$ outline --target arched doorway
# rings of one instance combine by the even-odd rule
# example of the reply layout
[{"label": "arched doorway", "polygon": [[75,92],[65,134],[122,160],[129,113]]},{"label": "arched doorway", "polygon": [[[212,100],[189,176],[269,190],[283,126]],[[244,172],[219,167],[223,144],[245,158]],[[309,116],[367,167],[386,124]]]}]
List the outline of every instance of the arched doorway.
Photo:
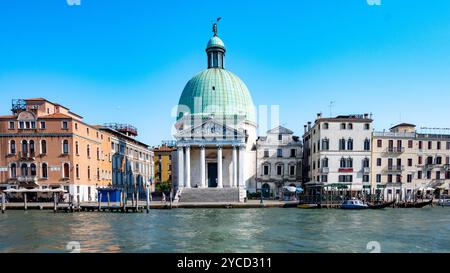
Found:
[{"label": "arched doorway", "polygon": [[270,197],[270,188],[269,184],[265,183],[262,186],[261,190],[262,192],[263,197],[267,198]]}]

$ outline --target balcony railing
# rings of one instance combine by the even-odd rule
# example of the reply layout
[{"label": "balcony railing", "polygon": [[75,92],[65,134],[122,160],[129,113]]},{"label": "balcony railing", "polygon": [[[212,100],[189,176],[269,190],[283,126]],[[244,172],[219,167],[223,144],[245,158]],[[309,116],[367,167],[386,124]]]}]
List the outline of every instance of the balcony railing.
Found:
[{"label": "balcony railing", "polygon": [[17,176],[17,181],[22,182],[27,182],[25,183],[33,182],[37,182],[38,179],[37,176]]},{"label": "balcony railing", "polygon": [[385,152],[388,154],[397,154],[404,153],[405,149],[404,147],[388,147]]},{"label": "balcony railing", "polygon": [[325,174],[329,173],[329,167],[322,167],[321,169],[321,173]]},{"label": "balcony railing", "polygon": [[396,166],[394,165],[390,166],[389,166],[383,170],[385,171],[383,172],[390,173],[395,173],[404,171],[404,166],[402,165],[398,165]]},{"label": "balcony railing", "polygon": [[366,174],[370,174],[371,170],[370,167],[363,167],[363,173]]},{"label": "balcony railing", "polygon": [[19,157],[22,159],[33,159],[31,160],[35,159],[35,155],[36,156],[34,151],[32,152],[25,152],[21,151],[23,152],[19,152]]}]

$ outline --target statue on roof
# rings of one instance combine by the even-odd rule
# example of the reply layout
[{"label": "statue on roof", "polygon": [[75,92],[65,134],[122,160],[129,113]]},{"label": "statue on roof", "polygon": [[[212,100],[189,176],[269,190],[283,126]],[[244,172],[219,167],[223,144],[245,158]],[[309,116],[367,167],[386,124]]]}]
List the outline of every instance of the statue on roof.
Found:
[{"label": "statue on roof", "polygon": [[217,25],[218,23],[221,19],[221,17],[219,17],[215,20],[217,21],[213,24],[213,28],[214,36],[217,36]]}]

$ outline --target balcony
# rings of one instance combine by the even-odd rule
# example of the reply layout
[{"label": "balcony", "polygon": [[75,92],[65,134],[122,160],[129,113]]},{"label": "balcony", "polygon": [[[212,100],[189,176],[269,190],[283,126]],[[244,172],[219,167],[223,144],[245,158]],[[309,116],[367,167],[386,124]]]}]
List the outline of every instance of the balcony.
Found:
[{"label": "balcony", "polygon": [[370,167],[363,167],[363,170],[362,170],[364,174],[370,174],[371,170]]},{"label": "balcony", "polygon": [[386,173],[398,173],[404,171],[404,166],[402,165],[397,165],[399,166],[392,165],[394,166],[389,166],[383,170]]},{"label": "balcony", "polygon": [[322,167],[321,169],[321,173],[324,174],[328,174],[329,172],[329,167]]},{"label": "balcony", "polygon": [[19,152],[19,158],[23,160],[35,160],[35,156],[36,157],[34,150],[33,152],[25,152],[21,151],[23,152]]},{"label": "balcony", "polygon": [[16,177],[18,182],[25,183],[33,183],[37,182],[38,179],[37,176],[18,176]]},{"label": "balcony", "polygon": [[436,188],[441,186],[445,184],[445,180],[443,179],[433,179],[428,186],[432,188]]},{"label": "balcony", "polygon": [[343,173],[351,173],[353,172],[353,168],[340,168],[339,167],[338,172]]},{"label": "balcony", "polygon": [[399,154],[404,153],[405,149],[404,147],[388,147],[385,151],[386,154]]}]

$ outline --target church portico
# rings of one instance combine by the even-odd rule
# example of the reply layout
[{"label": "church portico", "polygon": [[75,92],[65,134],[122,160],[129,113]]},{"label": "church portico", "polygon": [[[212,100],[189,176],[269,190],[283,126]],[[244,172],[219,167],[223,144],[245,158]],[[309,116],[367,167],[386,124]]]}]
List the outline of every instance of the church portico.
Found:
[{"label": "church portico", "polygon": [[233,188],[244,187],[245,184],[243,180],[244,176],[245,156],[245,145],[241,144],[218,143],[208,144],[192,144],[194,143],[185,144],[179,143],[178,148],[179,167],[178,165],[179,188]]}]

